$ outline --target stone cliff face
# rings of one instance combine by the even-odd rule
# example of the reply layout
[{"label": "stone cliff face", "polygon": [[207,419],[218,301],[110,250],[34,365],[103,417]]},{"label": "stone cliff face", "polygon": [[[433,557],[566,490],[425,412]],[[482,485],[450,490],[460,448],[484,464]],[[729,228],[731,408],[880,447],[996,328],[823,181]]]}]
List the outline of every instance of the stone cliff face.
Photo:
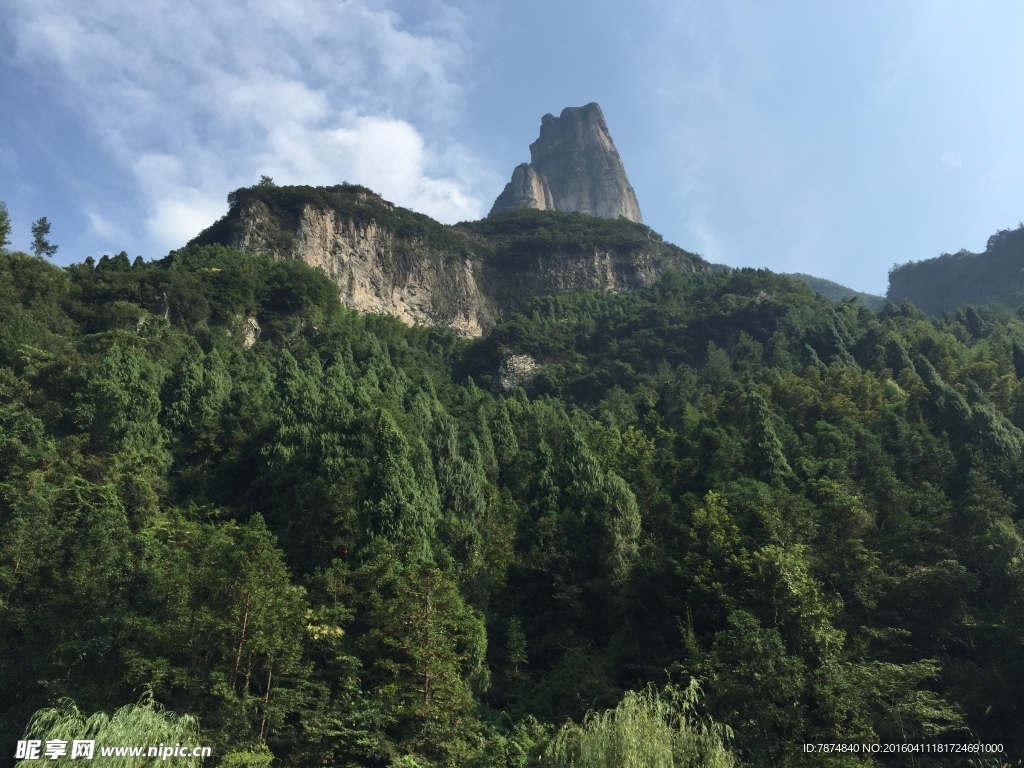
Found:
[{"label": "stone cliff face", "polygon": [[516,167],[510,181],[494,203],[490,215],[521,208],[577,212],[605,218],[623,216],[633,222],[642,223],[642,215],[633,189],[629,183],[620,157],[610,136],[602,111],[595,102],[582,107],[564,109],[559,117],[548,114],[542,118],[540,137],[530,146],[531,162]]},{"label": "stone cliff face", "polygon": [[299,259],[322,270],[338,285],[343,303],[361,311],[393,315],[411,325],[420,324],[445,326],[464,336],[480,336],[492,323],[474,276],[472,258],[449,258],[422,242],[398,240],[394,232],[380,226],[376,220],[358,221],[327,207],[304,205],[285,231],[293,236],[281,242],[280,234],[282,222],[274,217],[266,204],[256,201],[233,213],[241,224],[237,235],[228,239],[226,245],[250,252],[270,252],[277,258]]},{"label": "stone cliff face", "polygon": [[628,253],[621,249],[597,247],[583,252],[572,250],[536,253],[519,261],[513,267],[496,259],[483,262],[477,275],[482,289],[501,314],[518,309],[528,299],[549,294],[599,292],[619,292],[635,290],[651,285],[668,269],[673,268],[694,271],[688,265],[665,255],[657,249]]},{"label": "stone cliff face", "polygon": [[514,311],[536,296],[555,293],[634,290],[651,284],[669,268],[690,272],[708,268],[701,259],[667,243],[643,225],[556,212],[521,211],[453,227],[442,225],[423,215],[393,206],[363,187],[344,185],[327,188],[293,187],[249,188],[232,193],[230,212],[192,241],[200,245],[217,243],[245,251],[271,254],[278,259],[299,259],[324,271],[338,286],[343,303],[359,311],[391,314],[410,324],[441,326],[467,337],[483,336],[503,314]]}]

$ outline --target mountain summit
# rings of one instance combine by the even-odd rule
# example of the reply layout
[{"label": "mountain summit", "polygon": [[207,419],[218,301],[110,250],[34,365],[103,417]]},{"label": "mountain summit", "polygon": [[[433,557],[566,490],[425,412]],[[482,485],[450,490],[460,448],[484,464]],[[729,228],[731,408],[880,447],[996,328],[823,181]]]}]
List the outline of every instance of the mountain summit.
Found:
[{"label": "mountain summit", "polygon": [[627,178],[623,164],[611,138],[601,108],[594,102],[581,107],[564,109],[558,117],[546,113],[542,119],[539,138],[530,145],[531,163],[517,166],[511,179],[493,205],[489,215],[522,208],[578,212],[604,218],[624,217],[633,222],[642,223],[642,216],[634,191]]},{"label": "mountain summit", "polygon": [[231,192],[229,212],[192,241],[194,245],[222,245],[250,252],[270,254],[277,260],[300,260],[323,271],[338,287],[344,304],[360,311],[393,315],[408,323],[446,327],[463,336],[474,337],[487,333],[499,317],[524,307],[531,299],[550,294],[631,291],[651,285],[669,270],[692,272],[708,270],[706,261],[666,242],[643,224],[618,219],[610,220],[555,210],[515,210],[503,216],[449,226],[392,204],[363,186],[343,184],[330,187],[276,186],[272,182]]}]

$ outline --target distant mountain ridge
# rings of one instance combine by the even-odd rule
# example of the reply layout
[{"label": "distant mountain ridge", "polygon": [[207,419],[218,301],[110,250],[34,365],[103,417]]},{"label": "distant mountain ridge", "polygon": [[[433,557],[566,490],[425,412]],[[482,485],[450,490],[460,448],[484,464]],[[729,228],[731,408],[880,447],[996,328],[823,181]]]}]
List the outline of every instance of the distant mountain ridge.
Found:
[{"label": "distant mountain ridge", "polygon": [[897,304],[909,299],[921,309],[933,315],[953,310],[965,303],[981,304],[996,300],[1011,307],[1024,306],[1024,223],[1017,228],[1001,230],[988,239],[984,253],[977,254],[963,249],[955,254],[944,254],[936,258],[902,264],[895,267],[889,273],[888,299]]},{"label": "distant mountain ridge", "polygon": [[602,110],[598,104],[591,103],[581,107],[564,109],[558,118],[548,113],[542,118],[539,138],[530,145],[531,162],[517,166],[510,181],[495,201],[489,215],[522,208],[576,212],[612,219],[622,216],[633,222],[642,223],[643,219],[635,193],[627,178],[623,164],[612,140]]},{"label": "distant mountain ridge", "polygon": [[835,301],[840,301],[850,298],[855,298],[863,305],[878,312],[885,304],[886,298],[882,296],[861,292],[830,280],[802,273],[781,273],[785,276],[804,282],[818,294]]},{"label": "distant mountain ridge", "polygon": [[[882,309],[886,302],[886,298],[882,296],[860,292],[833,281],[803,273],[778,273],[782,276],[800,281],[807,285],[817,294],[834,301],[841,301],[851,298],[856,298],[861,304],[875,311]],[[709,263],[710,269],[715,272],[729,272],[735,268],[723,264]]]},{"label": "distant mountain ridge", "polygon": [[644,225],[620,218],[611,220],[581,214],[546,210],[514,210],[479,221],[446,226],[424,215],[391,204],[365,187],[344,184],[331,187],[279,186],[269,184],[240,189],[229,195],[230,211],[189,244],[221,244],[246,251],[271,253],[276,259],[298,259],[323,270],[336,284],[345,305],[362,311],[391,314],[409,323],[446,327],[465,337],[483,336],[500,316],[541,295],[574,292],[612,292],[633,290],[653,284],[666,271],[700,272],[709,268],[702,258],[668,243]]}]

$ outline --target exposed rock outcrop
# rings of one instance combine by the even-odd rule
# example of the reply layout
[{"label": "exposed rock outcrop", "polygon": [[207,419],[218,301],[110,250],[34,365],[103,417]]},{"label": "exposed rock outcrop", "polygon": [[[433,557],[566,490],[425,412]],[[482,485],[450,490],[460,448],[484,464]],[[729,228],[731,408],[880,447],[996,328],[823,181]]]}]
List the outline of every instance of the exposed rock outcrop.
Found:
[{"label": "exposed rock outcrop", "polygon": [[517,387],[523,386],[536,378],[540,367],[532,356],[523,354],[514,354],[506,357],[499,366],[497,384],[501,390],[507,392]]},{"label": "exposed rock outcrop", "polygon": [[542,119],[539,139],[530,145],[531,163],[517,166],[511,179],[493,205],[490,215],[521,208],[578,212],[605,218],[623,216],[633,222],[642,223],[642,217],[635,193],[627,178],[623,164],[609,133],[602,111],[595,102],[582,107],[564,109],[559,118],[547,113]]},{"label": "exposed rock outcrop", "polygon": [[197,237],[192,244],[220,244],[251,252],[269,253],[278,259],[298,259],[322,270],[337,284],[343,304],[361,311],[391,314],[410,324],[442,326],[468,338],[485,334],[502,314],[517,310],[532,298],[551,293],[634,290],[652,284],[668,269],[690,272],[707,269],[706,261],[666,242],[645,226],[621,220],[608,221],[578,214],[524,210],[448,227],[423,215],[391,205],[365,188],[347,184],[326,188],[298,187],[247,188],[232,193],[229,213]]},{"label": "exposed rock outcrop", "polygon": [[[473,273],[472,259],[451,257],[441,249],[415,239],[399,239],[393,230],[381,226],[375,218],[361,220],[329,206],[303,205],[289,221],[276,217],[264,202],[256,200],[236,212],[240,230],[226,244],[249,252],[271,252],[278,258],[298,259],[320,269],[338,285],[344,304],[361,311],[393,315],[411,325],[420,324],[445,326],[464,336],[479,336],[492,322],[486,314]],[[364,195],[364,201],[384,205],[384,201]]]},{"label": "exposed rock outcrop", "polygon": [[245,349],[249,349],[256,344],[262,332],[262,330],[256,318],[252,316],[247,316],[244,321],[243,332],[243,339],[242,344]]}]

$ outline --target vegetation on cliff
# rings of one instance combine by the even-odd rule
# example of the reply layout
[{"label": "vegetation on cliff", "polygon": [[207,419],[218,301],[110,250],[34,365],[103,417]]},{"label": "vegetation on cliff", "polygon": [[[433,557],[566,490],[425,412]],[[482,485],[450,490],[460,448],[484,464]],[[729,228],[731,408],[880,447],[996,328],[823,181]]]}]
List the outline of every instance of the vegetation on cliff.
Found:
[{"label": "vegetation on cliff", "polygon": [[[876,314],[853,302],[831,303],[800,283],[761,271],[672,273],[642,292],[538,298],[478,342],[342,308],[333,283],[304,264],[196,244],[149,264],[122,254],[61,269],[24,253],[0,256],[0,742],[14,744],[34,714],[70,697],[81,712],[112,712],[137,701],[145,685],[168,711],[194,718],[218,765],[300,766],[434,766],[621,765],[622,754],[699,755],[694,765],[807,765],[804,742],[914,742],[932,738],[1024,744],[1024,625],[1024,386],[1024,322],[982,309],[935,321],[908,305]],[[533,354],[542,370],[526,390],[494,395],[490,383],[504,354]],[[874,757],[814,754],[814,765],[871,764]],[[496,218],[478,226],[505,227],[517,220]],[[254,344],[249,318],[263,330]]]},{"label": "vegetation on cliff", "polygon": [[[189,245],[230,245],[238,243],[245,221],[241,213],[259,205],[266,211],[267,225],[278,228],[282,237],[292,235],[305,207],[333,211],[341,221],[351,221],[361,228],[373,223],[394,236],[397,241],[413,241],[427,248],[446,252],[450,256],[472,253],[478,256],[536,254],[546,249],[562,252],[579,253],[601,249],[628,251],[654,248],[686,253],[675,246],[664,243],[660,235],[644,225],[631,222],[624,218],[604,219],[577,213],[521,209],[454,226],[443,225],[427,216],[393,205],[365,187],[343,184],[327,187],[279,186],[268,182],[236,190],[227,197],[231,211],[194,239]],[[700,260],[692,254],[686,254],[690,259]]]},{"label": "vegetation on cliff", "polygon": [[460,228],[479,235],[495,248],[510,255],[534,254],[544,249],[581,253],[601,249],[615,249],[625,251],[659,248],[672,249],[683,253],[682,249],[665,243],[660,235],[644,225],[632,222],[622,217],[615,219],[603,219],[580,213],[519,209],[490,216],[482,220],[460,224]]},{"label": "vegetation on cliff", "polygon": [[262,183],[238,189],[228,195],[229,212],[191,241],[190,245],[237,245],[244,221],[238,214],[260,204],[267,213],[267,223],[277,228],[282,252],[287,252],[296,226],[305,208],[332,211],[341,221],[351,221],[361,228],[373,223],[393,234],[400,241],[415,241],[429,249],[444,250],[458,255],[467,252],[467,242],[452,228],[441,224],[428,216],[390,203],[366,187],[345,183],[327,187],[299,186],[278,186],[266,177]]},{"label": "vegetation on cliff", "polygon": [[618,291],[646,287],[668,270],[692,271],[707,268],[702,259],[666,242],[649,228],[623,219],[605,220],[582,214],[528,210],[514,211],[480,221],[447,226],[415,212],[393,206],[365,188],[349,185],[329,187],[279,187],[267,178],[259,184],[232,192],[229,213],[194,239],[192,245],[222,245],[281,258],[302,260],[326,270],[339,287],[343,303],[360,310],[391,312],[410,322],[446,327],[471,337],[487,331],[500,316],[520,308],[526,301],[540,295],[578,291]]}]

